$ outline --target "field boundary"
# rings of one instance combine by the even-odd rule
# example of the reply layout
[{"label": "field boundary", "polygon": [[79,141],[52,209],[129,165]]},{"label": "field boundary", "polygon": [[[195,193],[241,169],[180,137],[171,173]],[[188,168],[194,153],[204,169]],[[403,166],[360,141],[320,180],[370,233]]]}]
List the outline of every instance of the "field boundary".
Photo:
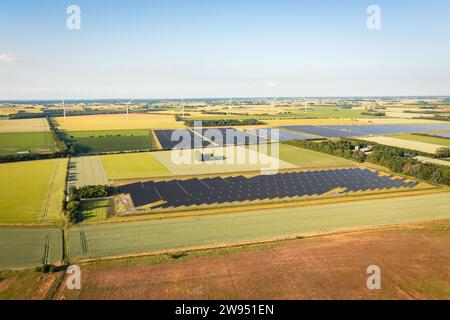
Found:
[{"label": "field boundary", "polygon": [[251,246],[294,240],[298,240],[311,239],[339,235],[346,235],[357,234],[375,231],[394,231],[406,227],[411,227],[417,225],[423,225],[424,223],[443,222],[450,221],[450,217],[446,219],[435,219],[420,221],[414,221],[406,223],[396,224],[385,224],[377,226],[368,227],[346,228],[329,231],[320,232],[302,233],[286,236],[277,237],[266,239],[247,241],[242,241],[226,244],[214,244],[201,246],[183,247],[175,249],[161,250],[135,254],[130,254],[116,255],[104,257],[81,259],[74,259],[72,262],[87,264],[96,262],[118,260],[133,258],[145,257],[184,252],[197,252],[230,248],[234,248]]}]

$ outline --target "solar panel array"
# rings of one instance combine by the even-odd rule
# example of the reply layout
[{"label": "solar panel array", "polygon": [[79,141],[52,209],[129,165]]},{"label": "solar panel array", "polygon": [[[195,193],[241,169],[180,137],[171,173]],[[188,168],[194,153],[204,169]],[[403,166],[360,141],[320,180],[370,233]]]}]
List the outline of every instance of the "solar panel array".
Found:
[{"label": "solar panel array", "polygon": [[242,131],[232,128],[204,128],[202,129],[193,129],[195,132],[186,129],[172,130],[155,130],[155,134],[159,141],[163,149],[167,150],[176,149],[188,149],[200,147],[215,146],[237,145],[241,145],[259,143],[266,143],[267,139],[258,136],[255,130]]},{"label": "solar panel array", "polygon": [[280,129],[270,128],[267,128],[263,129],[256,129],[255,132],[258,135],[262,136],[267,137],[272,140],[276,140],[282,142],[293,140],[311,140],[315,139],[314,137],[305,135]]},{"label": "solar panel array", "polygon": [[301,125],[297,126],[291,126],[281,127],[289,130],[307,133],[329,138],[335,138],[354,137],[370,135],[400,134],[405,133],[420,133],[444,130],[450,130],[450,125],[444,124],[419,124],[415,125],[338,125],[316,126]]},{"label": "solar panel array", "polygon": [[154,204],[153,208],[166,208],[209,204],[238,202],[302,196],[321,195],[337,188],[344,188],[348,191],[362,191],[405,187],[412,188],[416,186],[417,182],[407,182],[401,179],[394,179],[388,176],[381,176],[376,172],[366,169],[351,169],[280,173],[273,175],[261,175],[249,178],[241,176],[223,178],[219,177],[210,178],[153,182],[136,183],[119,187],[121,193],[130,194],[135,207]]},{"label": "solar panel array", "polygon": [[450,138],[450,132],[446,132],[448,133],[434,133],[433,135],[435,136],[447,138]]}]

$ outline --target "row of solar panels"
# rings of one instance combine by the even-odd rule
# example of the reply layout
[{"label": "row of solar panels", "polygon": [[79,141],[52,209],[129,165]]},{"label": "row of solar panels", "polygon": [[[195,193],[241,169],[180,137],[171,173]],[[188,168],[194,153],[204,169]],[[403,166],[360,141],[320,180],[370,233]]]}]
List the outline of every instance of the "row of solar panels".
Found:
[{"label": "row of solar panels", "polygon": [[131,184],[119,187],[120,193],[130,194],[133,202],[136,207],[151,205],[155,208],[165,208],[219,203],[236,202],[303,196],[320,195],[339,188],[344,188],[348,191],[360,191],[406,187],[411,188],[415,187],[417,183],[380,175],[367,169],[356,169],[351,169],[280,173],[273,175],[261,175],[249,178],[241,176],[223,178],[219,177],[211,178],[167,181],[138,183]]},{"label": "row of solar panels", "polygon": [[[245,130],[240,130],[232,128],[208,128],[188,130],[189,129],[169,130],[155,130],[155,133],[163,149],[169,150],[176,149],[186,149],[211,146],[242,145],[248,144],[265,143],[269,141],[278,141],[283,142],[297,139],[302,140],[310,140],[322,137],[327,138],[361,137],[362,136],[410,133],[421,133],[450,130],[450,125],[444,124],[432,125],[434,124],[418,124],[416,125],[339,125],[317,126],[308,125],[288,126],[277,128],[269,128]],[[450,137],[450,133],[436,133],[435,135],[446,137]]]},{"label": "row of solar panels", "polygon": [[178,149],[186,149],[211,146],[242,145],[261,143],[267,143],[269,140],[282,142],[297,139],[305,140],[308,139],[314,139],[313,137],[303,134],[272,128],[244,130],[240,130],[232,128],[205,128],[189,130],[187,129],[171,130],[155,130],[155,134],[159,141],[163,149],[167,150]]},{"label": "row of solar panels", "polygon": [[446,133],[434,133],[433,135],[435,136],[447,138],[450,138],[450,132]]},{"label": "row of solar panels", "polygon": [[333,138],[354,137],[372,135],[400,134],[407,133],[421,133],[450,130],[450,124],[419,124],[415,125],[338,125],[316,126],[307,125],[289,126],[281,127],[281,128],[297,132],[310,134],[328,138]]}]

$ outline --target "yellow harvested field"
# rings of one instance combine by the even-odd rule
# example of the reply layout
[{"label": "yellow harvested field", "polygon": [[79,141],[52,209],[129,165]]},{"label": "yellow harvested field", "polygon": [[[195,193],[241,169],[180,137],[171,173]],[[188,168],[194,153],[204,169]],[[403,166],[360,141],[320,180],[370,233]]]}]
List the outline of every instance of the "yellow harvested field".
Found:
[{"label": "yellow harvested field", "polygon": [[0,133],[12,133],[33,132],[46,132],[50,131],[48,123],[45,118],[38,118],[36,119],[28,119],[6,120],[0,120]]},{"label": "yellow harvested field", "polygon": [[151,114],[130,114],[128,120],[127,119],[125,114],[118,114],[106,115],[70,116],[66,118],[66,123],[62,117],[55,118],[56,122],[60,129],[67,131],[77,131],[100,130],[141,129],[175,129],[184,127],[184,123],[175,121],[175,117],[173,115]]},{"label": "yellow harvested field", "polygon": [[376,136],[374,137],[366,137],[362,138],[363,140],[370,141],[381,144],[391,146],[402,148],[419,151],[433,154],[439,149],[443,147],[440,145],[426,143],[401,139],[394,138],[388,137]]}]

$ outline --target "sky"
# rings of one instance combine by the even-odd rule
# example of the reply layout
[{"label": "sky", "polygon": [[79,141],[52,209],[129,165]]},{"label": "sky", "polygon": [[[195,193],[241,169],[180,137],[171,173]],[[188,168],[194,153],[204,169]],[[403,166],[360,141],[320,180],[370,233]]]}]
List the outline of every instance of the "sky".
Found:
[{"label": "sky", "polygon": [[[233,97],[318,96],[391,96],[450,95],[450,0],[399,0],[395,1],[375,0],[309,1],[267,0],[108,0],[39,0],[0,0],[0,100],[23,99],[120,99]],[[375,30],[367,28],[367,9],[371,4],[380,7],[381,29]],[[70,5],[77,5],[81,11],[80,30],[68,30],[66,20],[71,17],[66,11]]]}]

